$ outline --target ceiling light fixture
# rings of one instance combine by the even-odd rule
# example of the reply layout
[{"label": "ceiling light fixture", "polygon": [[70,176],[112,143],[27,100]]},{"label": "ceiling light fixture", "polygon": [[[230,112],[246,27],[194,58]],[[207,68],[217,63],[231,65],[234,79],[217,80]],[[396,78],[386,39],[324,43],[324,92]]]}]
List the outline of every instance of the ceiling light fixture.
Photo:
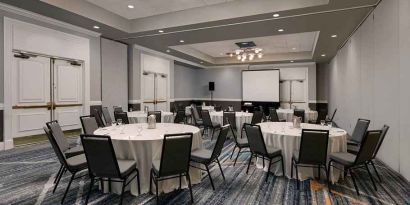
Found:
[{"label": "ceiling light fixture", "polygon": [[165,31],[161,30],[158,30],[159,33],[163,33]]},{"label": "ceiling light fixture", "polygon": [[128,5],[128,8],[133,9],[134,7],[134,5]]},{"label": "ceiling light fixture", "polygon": [[247,60],[250,61],[252,61],[256,58],[254,57],[262,58],[263,56],[262,50],[261,48],[253,47],[248,47],[244,48],[240,48],[235,50],[235,51],[227,53],[226,55],[230,56],[228,57],[232,57],[236,56],[237,60],[244,62]]},{"label": "ceiling light fixture", "polygon": [[295,46],[294,48],[293,46],[292,50],[296,50]]},{"label": "ceiling light fixture", "polygon": [[330,36],[333,38],[336,38],[338,36],[335,34]]},{"label": "ceiling light fixture", "polygon": [[274,16],[275,18],[280,16],[280,15],[276,13],[277,14],[273,14],[273,18]]},{"label": "ceiling light fixture", "polygon": [[321,54],[322,57],[325,57],[327,55],[325,54]]},{"label": "ceiling light fixture", "polygon": [[295,61],[292,60],[289,62],[293,63]]},{"label": "ceiling light fixture", "polygon": [[283,29],[278,29],[278,32],[283,32],[285,30]]},{"label": "ceiling light fixture", "polygon": [[100,29],[100,27],[96,25],[94,25],[93,28],[96,29]]},{"label": "ceiling light fixture", "polygon": [[178,41],[181,43],[182,43],[186,42],[183,40]]},{"label": "ceiling light fixture", "polygon": [[167,53],[171,52],[168,48],[166,51],[167,52],[169,52]]}]

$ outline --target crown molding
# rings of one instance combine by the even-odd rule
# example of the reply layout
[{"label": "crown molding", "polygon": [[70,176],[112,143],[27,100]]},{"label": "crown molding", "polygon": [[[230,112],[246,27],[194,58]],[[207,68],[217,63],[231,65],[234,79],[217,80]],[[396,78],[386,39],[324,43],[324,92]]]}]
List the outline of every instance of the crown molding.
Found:
[{"label": "crown molding", "polygon": [[48,17],[29,11],[9,5],[8,5],[4,3],[0,3],[0,10],[1,10],[26,17],[39,21],[53,25],[61,27],[75,31],[84,34],[95,37],[97,37],[101,36],[101,33],[100,33],[93,31],[77,26],[61,21]]}]

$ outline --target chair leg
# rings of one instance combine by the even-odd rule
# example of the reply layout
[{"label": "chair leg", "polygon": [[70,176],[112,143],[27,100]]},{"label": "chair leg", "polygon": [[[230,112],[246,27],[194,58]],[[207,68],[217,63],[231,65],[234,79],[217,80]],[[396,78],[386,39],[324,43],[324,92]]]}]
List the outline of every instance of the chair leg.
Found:
[{"label": "chair leg", "polygon": [[68,185],[67,186],[66,190],[61,201],[61,204],[63,204],[65,199],[70,187],[72,182],[74,178],[76,173],[75,172],[73,173]]},{"label": "chair leg", "polygon": [[365,166],[368,173],[370,177],[370,178],[375,190],[377,191],[377,187],[374,180],[372,175],[367,164],[365,162]]},{"label": "chair leg", "polygon": [[225,182],[225,177],[221,166],[218,158],[216,159],[220,170],[223,178]]},{"label": "chair leg", "polygon": [[282,171],[283,176],[285,177],[285,173],[284,160],[282,155],[279,157],[281,157],[281,161]]},{"label": "chair leg", "polygon": [[64,169],[65,169],[64,167],[61,173],[60,173],[54,186],[53,192],[52,193],[54,194],[57,188],[62,177],[64,173]]},{"label": "chair leg", "polygon": [[297,190],[300,190],[299,176],[298,173],[298,166],[296,163],[295,166],[296,175],[297,183]]},{"label": "chair leg", "polygon": [[88,203],[89,198],[92,188],[94,184],[94,177],[91,177],[91,181],[89,186],[89,190],[86,197],[85,204],[87,205]]},{"label": "chair leg", "polygon": [[318,179],[320,180],[321,179],[321,175],[320,170],[321,172],[320,166],[319,164],[318,169]]},{"label": "chair leg", "polygon": [[215,189],[212,178],[210,174],[210,173],[209,169],[207,165],[205,165],[208,175],[209,179],[210,179],[211,185],[213,189],[214,191]]},{"label": "chair leg", "polygon": [[241,151],[241,149],[240,147],[234,162],[234,167],[236,164],[236,163]]},{"label": "chair leg", "polygon": [[294,160],[292,156],[291,165],[291,178],[293,178],[293,172],[294,164]]},{"label": "chair leg", "polygon": [[122,188],[120,198],[120,203],[118,204],[122,205],[124,192],[125,188],[125,183],[126,185],[125,181],[123,182],[122,183]]},{"label": "chair leg", "polygon": [[330,179],[331,181],[330,176],[330,172],[331,164],[332,160],[330,160],[327,168],[327,175],[328,189],[330,194],[331,192],[331,182]]},{"label": "chair leg", "polygon": [[187,172],[186,177],[188,181],[188,185],[190,192],[191,199],[191,203],[194,203],[193,195],[192,190],[191,182],[189,172],[188,174]]},{"label": "chair leg", "polygon": [[235,145],[231,155],[230,158],[231,160],[232,158],[232,157],[235,151],[236,147],[236,145]]},{"label": "chair leg", "polygon": [[271,165],[272,159],[270,159],[269,162],[267,173],[266,177],[265,182],[267,182],[269,177]]},{"label": "chair leg", "polygon": [[154,181],[156,188],[156,200],[157,204],[159,204],[159,200],[158,187],[158,181],[156,178]]},{"label": "chair leg", "polygon": [[248,174],[249,168],[252,160],[253,154],[250,155],[252,156],[250,156],[248,165],[247,169],[246,174]]},{"label": "chair leg", "polygon": [[61,164],[58,172],[56,176],[55,175],[55,179],[53,183],[55,184],[59,176],[62,172],[63,168],[63,164],[62,166]]},{"label": "chair leg", "polygon": [[211,128],[211,142],[213,140],[214,134],[215,129],[213,128]]},{"label": "chair leg", "polygon": [[375,171],[376,174],[378,178],[380,183],[382,182],[381,178],[375,166],[373,161],[371,160],[370,162],[372,166]]},{"label": "chair leg", "polygon": [[150,178],[149,191],[150,194],[154,194],[152,192],[152,186],[153,174],[151,169],[150,174]]},{"label": "chair leg", "polygon": [[351,175],[354,186],[358,196],[359,195],[360,195],[356,182],[355,177],[351,169],[349,171]]},{"label": "chair leg", "polygon": [[141,195],[140,180],[139,171],[140,170],[136,169],[137,173],[137,182],[138,190],[138,194]]},{"label": "chair leg", "polygon": [[182,185],[182,174],[179,174],[179,189],[181,189]]},{"label": "chair leg", "polygon": [[263,170],[265,166],[265,160],[262,156]]}]

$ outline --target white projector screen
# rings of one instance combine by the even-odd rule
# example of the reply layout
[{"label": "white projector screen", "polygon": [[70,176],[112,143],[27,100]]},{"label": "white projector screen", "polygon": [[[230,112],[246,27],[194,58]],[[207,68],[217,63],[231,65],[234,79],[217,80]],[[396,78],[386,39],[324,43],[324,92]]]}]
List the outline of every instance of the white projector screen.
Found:
[{"label": "white projector screen", "polygon": [[247,70],[242,72],[242,95],[243,101],[249,101],[270,102],[279,102],[279,70]]}]

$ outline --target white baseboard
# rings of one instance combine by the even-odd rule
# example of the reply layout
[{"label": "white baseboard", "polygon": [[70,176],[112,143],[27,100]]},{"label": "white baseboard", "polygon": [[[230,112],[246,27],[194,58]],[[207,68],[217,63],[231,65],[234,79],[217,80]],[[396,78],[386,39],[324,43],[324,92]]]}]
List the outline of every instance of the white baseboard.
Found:
[{"label": "white baseboard", "polygon": [[6,140],[8,141],[0,142],[0,150],[6,150],[14,148],[14,145],[13,140]]},{"label": "white baseboard", "polygon": [[0,103],[0,110],[4,110],[4,103]]},{"label": "white baseboard", "polygon": [[[208,98],[175,98],[174,101],[189,101],[193,100],[200,101],[209,101],[212,99]],[[242,99],[237,99],[221,98],[213,98],[212,101],[242,101]]]},{"label": "white baseboard", "polygon": [[102,101],[90,101],[90,106],[93,106],[102,105]]},{"label": "white baseboard", "polygon": [[128,103],[131,104],[139,104],[143,102],[140,100],[129,100]]}]

